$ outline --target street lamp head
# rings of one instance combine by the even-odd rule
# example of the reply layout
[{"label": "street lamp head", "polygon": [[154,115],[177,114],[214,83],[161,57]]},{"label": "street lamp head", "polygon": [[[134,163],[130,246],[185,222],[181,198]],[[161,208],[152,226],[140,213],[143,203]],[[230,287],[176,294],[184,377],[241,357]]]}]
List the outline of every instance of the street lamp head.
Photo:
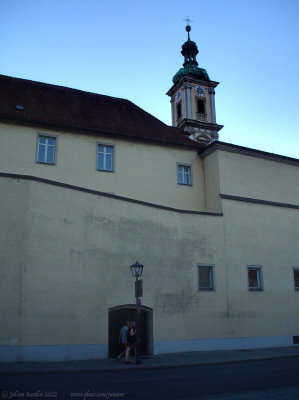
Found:
[{"label": "street lamp head", "polygon": [[137,278],[137,280],[140,276],[141,277],[143,269],[144,266],[136,261],[133,265],[130,266],[132,273],[133,277]]}]

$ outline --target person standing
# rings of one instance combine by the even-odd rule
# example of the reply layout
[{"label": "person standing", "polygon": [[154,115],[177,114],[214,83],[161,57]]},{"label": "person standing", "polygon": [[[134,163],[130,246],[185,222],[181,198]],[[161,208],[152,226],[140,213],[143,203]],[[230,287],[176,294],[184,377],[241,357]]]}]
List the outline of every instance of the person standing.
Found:
[{"label": "person standing", "polygon": [[119,340],[119,344],[121,352],[117,357],[118,361],[120,361],[121,357],[125,355],[126,354],[127,342],[127,335],[130,324],[129,320],[128,322],[127,320],[123,327],[120,329]]},{"label": "person standing", "polygon": [[133,349],[136,357],[136,336],[135,321],[131,321],[127,334],[127,338],[126,355],[126,359],[125,363],[128,364],[130,363],[130,353],[131,349]]}]

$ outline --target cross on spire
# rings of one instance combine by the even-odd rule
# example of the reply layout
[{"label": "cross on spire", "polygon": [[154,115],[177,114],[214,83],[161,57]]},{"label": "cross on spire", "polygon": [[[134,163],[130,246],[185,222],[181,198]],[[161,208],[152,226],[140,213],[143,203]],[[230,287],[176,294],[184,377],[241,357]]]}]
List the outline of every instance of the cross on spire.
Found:
[{"label": "cross on spire", "polygon": [[190,36],[189,33],[191,30],[190,22],[193,22],[188,16],[183,20],[186,21],[187,24],[186,29],[187,33],[188,31],[188,40],[190,40]]},{"label": "cross on spire", "polygon": [[194,21],[190,19],[188,15],[185,19],[182,20],[186,21],[187,25],[189,25],[191,24],[189,23]]}]

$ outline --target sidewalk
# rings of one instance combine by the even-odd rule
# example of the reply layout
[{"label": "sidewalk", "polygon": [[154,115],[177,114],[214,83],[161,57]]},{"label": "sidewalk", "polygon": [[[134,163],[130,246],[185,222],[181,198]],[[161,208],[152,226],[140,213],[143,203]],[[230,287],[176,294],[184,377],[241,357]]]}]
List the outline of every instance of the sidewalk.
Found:
[{"label": "sidewalk", "polygon": [[142,364],[136,365],[132,356],[130,365],[124,364],[124,359],[120,362],[116,359],[85,360],[79,361],[49,362],[30,362],[8,363],[0,363],[0,374],[60,373],[85,372],[126,371],[140,369],[173,368],[178,367],[215,364],[270,359],[299,356],[299,346],[293,346],[291,347],[275,348],[240,350],[215,351],[179,353],[141,357]]}]

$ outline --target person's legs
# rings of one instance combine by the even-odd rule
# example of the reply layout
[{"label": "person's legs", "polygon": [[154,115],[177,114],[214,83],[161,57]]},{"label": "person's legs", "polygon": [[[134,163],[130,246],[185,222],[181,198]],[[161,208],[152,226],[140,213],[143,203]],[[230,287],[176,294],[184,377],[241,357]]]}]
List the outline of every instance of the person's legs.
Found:
[{"label": "person's legs", "polygon": [[121,344],[121,349],[120,347],[121,352],[117,357],[119,361],[123,355],[124,356],[126,352],[126,344]]},{"label": "person's legs", "polygon": [[130,361],[130,357],[129,359],[130,354],[130,350],[131,350],[130,344],[127,344],[126,353],[125,352],[126,358],[126,363],[129,363]]}]

